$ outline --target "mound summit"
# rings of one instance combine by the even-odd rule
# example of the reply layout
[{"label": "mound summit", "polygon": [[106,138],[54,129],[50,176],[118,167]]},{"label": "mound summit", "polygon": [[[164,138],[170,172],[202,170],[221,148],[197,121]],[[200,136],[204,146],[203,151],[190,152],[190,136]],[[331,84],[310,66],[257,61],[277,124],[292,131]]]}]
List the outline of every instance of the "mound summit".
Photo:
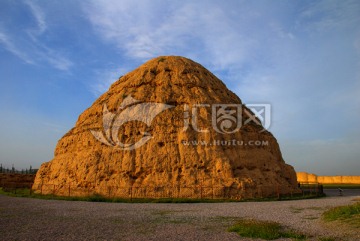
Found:
[{"label": "mound summit", "polygon": [[[233,92],[228,89],[222,81],[198,63],[184,57],[165,56],[152,59],[119,79],[85,111],[79,117],[75,126],[58,141],[53,160],[42,164],[36,176],[33,189],[44,194],[67,195],[71,188],[72,194],[81,196],[96,194],[107,196],[129,197],[128,187],[144,187],[133,192],[139,197],[176,196],[181,197],[196,195],[187,192],[198,192],[196,188],[187,190],[186,187],[213,187],[202,190],[202,197],[212,196],[221,197],[226,190],[228,197],[238,198],[265,197],[275,193],[286,194],[298,192],[296,175],[293,167],[284,162],[277,141],[271,133],[263,129],[257,118],[247,121],[252,113]],[[240,113],[240,128],[234,117],[234,113]],[[263,145],[247,145],[255,141]]]}]

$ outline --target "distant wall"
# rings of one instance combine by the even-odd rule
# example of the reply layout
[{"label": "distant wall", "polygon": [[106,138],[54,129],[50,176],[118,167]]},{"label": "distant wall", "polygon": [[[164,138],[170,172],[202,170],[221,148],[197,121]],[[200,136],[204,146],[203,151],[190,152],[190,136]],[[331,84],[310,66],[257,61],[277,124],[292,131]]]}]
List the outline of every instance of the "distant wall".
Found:
[{"label": "distant wall", "polygon": [[297,181],[301,183],[312,183],[331,184],[360,184],[360,176],[318,176],[314,174],[303,172],[298,172],[297,175]]},{"label": "distant wall", "polygon": [[14,188],[14,187],[18,188],[27,187],[31,187],[33,183],[35,178],[35,174],[26,174],[8,173],[0,173],[0,187],[7,188]]}]

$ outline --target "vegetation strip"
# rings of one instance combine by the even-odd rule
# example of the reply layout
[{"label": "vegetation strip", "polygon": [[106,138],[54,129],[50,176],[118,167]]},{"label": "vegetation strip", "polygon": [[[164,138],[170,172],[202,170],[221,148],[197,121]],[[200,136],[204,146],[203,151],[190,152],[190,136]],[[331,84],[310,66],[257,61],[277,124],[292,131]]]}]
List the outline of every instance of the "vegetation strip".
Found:
[{"label": "vegetation strip", "polygon": [[356,228],[360,228],[360,202],[356,202],[356,203],[350,205],[337,207],[332,208],[327,211],[323,213],[323,219],[326,221],[338,221],[346,223]]},{"label": "vegetation strip", "polygon": [[282,238],[292,238],[298,240],[306,240],[307,236],[306,235],[292,230],[288,230],[284,229],[281,225],[275,222],[266,221],[252,220],[240,220],[233,226],[228,229],[229,232],[234,232],[238,233],[241,237],[255,238],[259,238],[267,240],[272,240]]},{"label": "vegetation strip", "polygon": [[0,194],[16,197],[24,197],[44,199],[75,201],[103,202],[131,203],[208,203],[231,202],[249,202],[276,201],[296,200],[307,199],[311,199],[325,197],[325,195],[308,194],[303,196],[304,195],[295,195],[286,197],[282,197],[279,200],[277,197],[269,198],[243,199],[244,200],[228,199],[206,199],[184,198],[127,198],[116,198],[118,197],[110,198],[99,195],[94,195],[86,197],[68,196],[45,195],[33,193],[30,189],[5,190],[2,188],[0,188]]}]

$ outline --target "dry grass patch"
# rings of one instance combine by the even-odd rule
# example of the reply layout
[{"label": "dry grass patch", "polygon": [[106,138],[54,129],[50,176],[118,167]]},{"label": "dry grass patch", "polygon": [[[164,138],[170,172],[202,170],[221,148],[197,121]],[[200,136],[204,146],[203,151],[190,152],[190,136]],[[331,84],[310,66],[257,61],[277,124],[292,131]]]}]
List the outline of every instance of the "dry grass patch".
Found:
[{"label": "dry grass patch", "polygon": [[358,202],[353,204],[345,206],[336,207],[332,208],[327,211],[323,213],[323,219],[328,222],[333,221],[338,221],[351,225],[351,226],[356,228],[360,228],[360,202]]},{"label": "dry grass patch", "polygon": [[272,240],[282,238],[289,238],[297,240],[306,240],[307,236],[304,234],[297,232],[293,230],[288,230],[281,226],[279,223],[267,221],[251,220],[241,220],[227,230],[230,232],[234,232],[238,233],[242,237],[254,238],[258,238],[268,240]]}]

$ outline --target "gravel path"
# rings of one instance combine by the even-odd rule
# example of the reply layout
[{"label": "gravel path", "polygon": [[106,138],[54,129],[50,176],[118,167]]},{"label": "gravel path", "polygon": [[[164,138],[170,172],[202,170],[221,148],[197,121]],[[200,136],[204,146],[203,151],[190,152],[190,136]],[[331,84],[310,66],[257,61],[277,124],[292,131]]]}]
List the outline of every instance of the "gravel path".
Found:
[{"label": "gravel path", "polygon": [[230,233],[225,230],[241,218],[253,218],[263,220],[270,220],[278,222],[285,226],[298,230],[313,236],[310,240],[315,240],[320,236],[330,236],[337,237],[341,240],[360,240],[360,236],[354,230],[350,232],[342,231],[334,226],[324,225],[319,218],[322,212],[331,207],[353,203],[354,196],[336,197],[308,200],[272,202],[211,203],[191,204],[152,204],[102,203],[71,201],[45,200],[25,198],[17,198],[0,195],[0,240],[249,240],[240,237],[235,233]]}]

